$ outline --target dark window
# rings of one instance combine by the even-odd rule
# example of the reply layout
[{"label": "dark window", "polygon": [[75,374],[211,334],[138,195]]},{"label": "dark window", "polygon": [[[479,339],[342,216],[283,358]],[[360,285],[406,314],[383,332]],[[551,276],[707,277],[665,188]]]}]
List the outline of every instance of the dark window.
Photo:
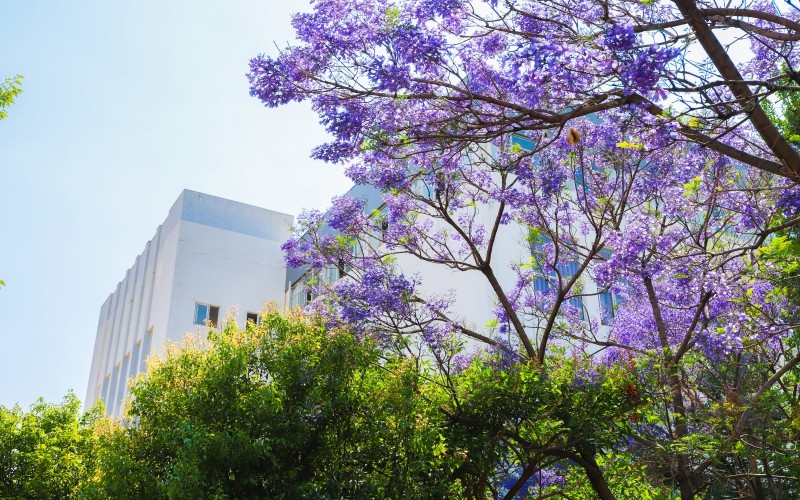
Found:
[{"label": "dark window", "polygon": [[259,324],[260,322],[260,315],[257,313],[248,312],[246,318],[246,322],[249,323],[251,322],[255,324]]}]

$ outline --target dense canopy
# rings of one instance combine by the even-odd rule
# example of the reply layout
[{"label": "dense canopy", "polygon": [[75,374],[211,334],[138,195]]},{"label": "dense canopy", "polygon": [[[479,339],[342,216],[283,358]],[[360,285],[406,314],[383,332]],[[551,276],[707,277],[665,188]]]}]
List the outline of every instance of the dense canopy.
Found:
[{"label": "dense canopy", "polygon": [[[798,11],[769,2],[625,1],[355,1],[321,0],[293,20],[299,43],[251,60],[251,93],[271,108],[292,101],[309,101],[334,139],[314,150],[315,157],[342,164],[353,181],[380,189],[386,207],[369,214],[362,199],[339,196],[326,213],[311,210],[300,217],[296,235],[285,245],[288,266],[308,268],[313,277],[333,268],[348,276],[336,281],[308,280],[318,299],[308,307],[327,317],[331,325],[347,324],[401,352],[411,341],[418,357],[434,360],[445,374],[453,370],[446,353],[468,341],[467,359],[479,352],[495,357],[512,374],[524,363],[536,365],[546,378],[563,364],[564,354],[589,364],[588,372],[636,366],[636,400],[645,393],[654,406],[636,415],[627,438],[583,442],[585,456],[602,461],[613,453],[647,469],[649,484],[673,488],[685,499],[698,495],[793,496],[797,490],[797,453],[792,442],[798,405],[798,298],[787,283],[797,283],[800,159],[798,152]],[[494,298],[493,319],[484,326],[458,314],[458,299],[475,289],[432,294],[425,274],[404,271],[409,260],[480,276]],[[551,452],[546,439],[523,445],[541,455],[516,454],[520,469],[552,474],[555,469],[540,457]],[[579,463],[600,498],[614,497],[610,481],[589,459]]]}]

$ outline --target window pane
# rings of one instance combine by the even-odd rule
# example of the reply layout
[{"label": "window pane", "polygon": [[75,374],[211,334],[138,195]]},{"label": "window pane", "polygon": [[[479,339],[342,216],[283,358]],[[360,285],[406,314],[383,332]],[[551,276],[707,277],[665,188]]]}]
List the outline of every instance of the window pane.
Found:
[{"label": "window pane", "polygon": [[534,291],[539,292],[546,292],[549,288],[549,282],[542,277],[536,277],[533,284]]},{"label": "window pane", "polygon": [[209,306],[202,304],[197,303],[196,305],[194,323],[200,325],[204,325],[209,316]]},{"label": "window pane", "polygon": [[214,328],[216,328],[218,323],[219,307],[217,306],[209,306],[209,320],[211,325],[210,326]]},{"label": "window pane", "polygon": [[511,136],[511,141],[512,145],[519,145],[523,149],[527,151],[532,151],[534,148],[534,142],[530,139],[516,134]]},{"label": "window pane", "polygon": [[582,298],[580,297],[573,297],[566,300],[566,303],[578,310],[578,315],[581,320],[586,320],[585,315]]},{"label": "window pane", "polygon": [[601,322],[604,325],[610,325],[614,316],[613,303],[613,295],[609,292],[600,293],[598,297],[600,302]]},{"label": "window pane", "polygon": [[563,280],[566,281],[568,280],[578,272],[579,266],[577,262],[571,262],[567,263],[559,263],[557,267],[560,274]]}]

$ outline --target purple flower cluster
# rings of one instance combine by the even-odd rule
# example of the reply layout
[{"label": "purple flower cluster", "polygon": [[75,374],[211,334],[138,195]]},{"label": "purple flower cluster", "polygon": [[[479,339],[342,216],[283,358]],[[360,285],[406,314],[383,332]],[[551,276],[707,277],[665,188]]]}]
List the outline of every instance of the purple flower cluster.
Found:
[{"label": "purple flower cluster", "polygon": [[292,237],[281,245],[281,249],[285,255],[285,262],[288,268],[299,268],[311,265],[314,267],[319,267],[324,264],[325,258],[319,252],[319,247],[313,239],[317,230],[324,224],[324,214],[317,210],[302,211],[297,220],[299,231],[292,235]]},{"label": "purple flower cluster", "polygon": [[[557,466],[553,466],[552,468],[542,469],[536,472],[528,479],[520,490],[516,498],[535,498],[539,495],[547,495],[549,488],[563,488],[567,483],[566,470]],[[499,491],[507,491],[519,481],[518,475],[511,474],[500,484]]]},{"label": "purple flower cluster", "polygon": [[720,327],[715,331],[708,329],[699,332],[697,336],[697,341],[705,355],[714,362],[721,362],[731,355],[735,355],[739,353],[742,346],[741,330],[739,325],[735,323],[731,323],[724,327]]},{"label": "purple flower cluster", "polygon": [[374,83],[376,89],[382,91],[387,91],[395,93],[411,87],[410,65],[399,63],[395,60],[388,59],[383,56],[376,56],[368,67],[367,74],[368,78]]},{"label": "purple flower cluster", "polygon": [[452,15],[460,10],[464,6],[465,0],[416,0],[412,5],[415,13],[415,17],[419,18],[423,20],[439,17],[446,17]]},{"label": "purple flower cluster", "polygon": [[613,25],[606,33],[603,40],[604,45],[612,50],[623,51],[631,49],[638,42],[638,35],[633,31],[633,26],[627,25]]},{"label": "purple flower cluster", "polygon": [[352,157],[355,153],[355,148],[349,143],[337,141],[320,145],[314,148],[311,155],[312,158],[331,163],[337,163],[345,161]]},{"label": "purple flower cluster", "polygon": [[283,59],[273,59],[262,54],[250,61],[250,71],[247,75],[250,83],[250,95],[258,98],[268,107],[276,107],[292,101],[302,101],[306,96],[296,91],[295,85],[289,77],[291,63]]},{"label": "purple flower cluster", "polygon": [[327,214],[326,219],[329,226],[339,232],[345,234],[356,234],[366,226],[367,219],[364,213],[365,200],[346,196],[335,197],[332,201],[332,205]]},{"label": "purple flower cluster", "polygon": [[322,117],[320,123],[325,126],[326,130],[342,141],[350,141],[360,136],[364,120],[363,110],[355,106],[337,106],[336,109],[326,112]]},{"label": "purple flower cluster", "polygon": [[777,202],[777,205],[783,212],[784,217],[791,217],[797,215],[800,211],[800,186],[796,185],[785,190]]},{"label": "purple flower cluster", "polygon": [[409,280],[402,274],[396,274],[384,265],[376,264],[363,271],[359,281],[349,280],[340,280],[333,285],[334,301],[338,307],[342,318],[349,323],[358,325],[367,320],[389,314],[409,316],[411,309],[411,302],[417,282],[413,279]]}]

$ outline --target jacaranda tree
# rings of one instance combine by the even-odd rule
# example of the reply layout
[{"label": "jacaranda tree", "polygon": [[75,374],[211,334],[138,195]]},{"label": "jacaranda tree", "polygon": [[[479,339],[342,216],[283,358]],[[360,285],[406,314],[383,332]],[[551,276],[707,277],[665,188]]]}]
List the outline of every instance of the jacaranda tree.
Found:
[{"label": "jacaranda tree", "polygon": [[[498,493],[503,474],[515,475],[520,486],[529,478],[557,475],[566,490],[582,482],[602,499],[619,495],[627,466],[643,473],[650,487],[673,489],[686,499],[697,495],[761,497],[798,495],[798,341],[796,303],[786,285],[789,250],[774,243],[800,223],[800,156],[791,136],[793,99],[800,89],[796,43],[800,36],[797,11],[767,2],[743,2],[735,6],[690,0],[602,1],[404,0],[395,2],[318,0],[311,11],[293,17],[298,42],[273,57],[259,56],[251,61],[251,93],[269,106],[309,100],[334,140],[314,150],[314,157],[341,164],[356,183],[374,186],[384,194],[385,210],[368,214],[362,199],[340,196],[327,213],[311,211],[300,217],[297,235],[285,245],[288,265],[319,271],[335,267],[348,278],[314,285],[319,298],[311,307],[334,323],[354,326],[399,352],[437,364],[444,385],[460,393],[453,376],[469,365],[470,356],[490,356],[510,378],[533,368],[547,381],[571,358],[581,366],[569,387],[603,387],[601,372],[635,375],[624,391],[633,411],[617,404],[617,430],[561,434],[580,425],[551,400],[558,425],[515,437],[512,402],[477,415],[461,404],[451,408],[453,421],[486,422],[503,415],[503,436],[509,436],[508,467],[485,481],[485,494]],[[432,295],[422,273],[407,277],[399,264],[409,259],[482,277],[494,297],[494,320],[477,326],[456,314],[458,297],[474,290]]]}]

